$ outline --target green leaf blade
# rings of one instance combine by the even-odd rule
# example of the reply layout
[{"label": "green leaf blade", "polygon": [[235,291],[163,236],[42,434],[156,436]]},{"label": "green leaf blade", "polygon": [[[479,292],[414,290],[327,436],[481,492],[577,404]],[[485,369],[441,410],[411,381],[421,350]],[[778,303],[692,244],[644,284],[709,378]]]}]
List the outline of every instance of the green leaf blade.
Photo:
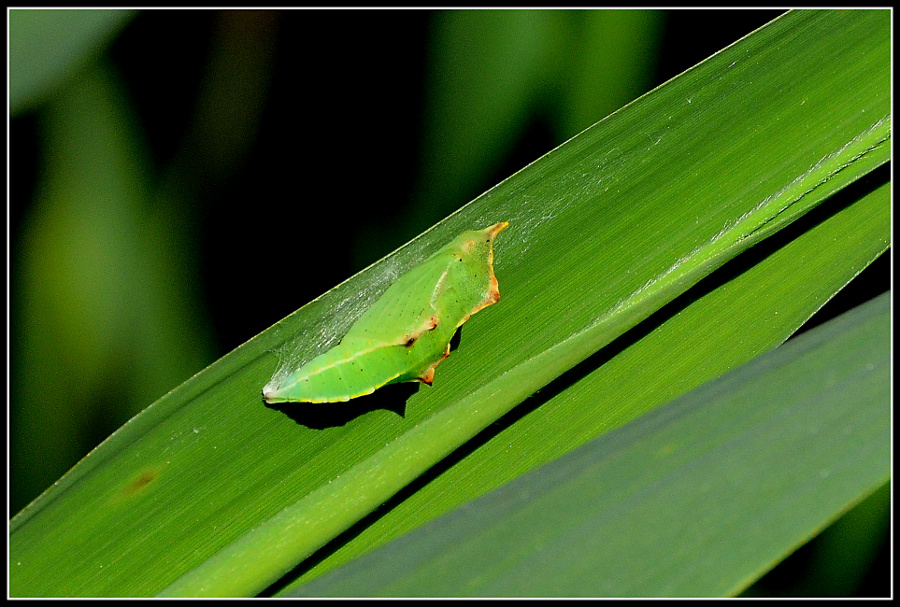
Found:
[{"label": "green leaf blade", "polygon": [[[808,528],[821,528],[832,516],[882,484],[889,475],[890,298],[887,294],[684,396],[633,423],[601,437],[467,506],[295,591],[294,596],[717,596],[736,594],[782,553],[785,544],[795,546],[805,541]],[[683,545],[686,536],[698,548],[674,553],[670,547]],[[782,506],[803,515],[792,519],[779,516]]]}]

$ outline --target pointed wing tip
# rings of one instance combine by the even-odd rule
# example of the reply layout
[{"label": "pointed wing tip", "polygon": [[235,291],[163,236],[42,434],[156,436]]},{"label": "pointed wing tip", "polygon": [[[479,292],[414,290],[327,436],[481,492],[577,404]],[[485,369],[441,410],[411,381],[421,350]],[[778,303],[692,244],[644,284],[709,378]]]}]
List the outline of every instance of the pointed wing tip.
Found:
[{"label": "pointed wing tip", "polygon": [[501,221],[491,226],[487,229],[489,236],[493,239],[497,234],[505,229],[509,226],[509,221]]},{"label": "pointed wing tip", "polygon": [[428,368],[423,374],[416,378],[420,382],[430,386],[434,383],[433,382],[435,367],[433,366]]}]

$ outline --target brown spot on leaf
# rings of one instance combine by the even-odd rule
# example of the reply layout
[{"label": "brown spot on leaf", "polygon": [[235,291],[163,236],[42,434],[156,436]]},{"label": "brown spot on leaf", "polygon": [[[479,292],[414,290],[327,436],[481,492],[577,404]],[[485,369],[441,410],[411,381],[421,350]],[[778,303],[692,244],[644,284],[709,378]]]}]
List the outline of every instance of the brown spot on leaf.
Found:
[{"label": "brown spot on leaf", "polygon": [[158,470],[154,468],[150,468],[141,473],[140,476],[124,487],[121,493],[122,497],[130,497],[141,491],[157,479],[159,474]]}]

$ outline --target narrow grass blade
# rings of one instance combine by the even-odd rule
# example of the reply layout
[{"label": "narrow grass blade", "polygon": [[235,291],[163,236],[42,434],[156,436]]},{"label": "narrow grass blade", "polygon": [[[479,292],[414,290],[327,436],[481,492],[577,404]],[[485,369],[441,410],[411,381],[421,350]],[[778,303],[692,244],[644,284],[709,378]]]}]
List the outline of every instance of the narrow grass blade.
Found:
[{"label": "narrow grass blade", "polygon": [[594,441],[482,498],[295,591],[292,596],[717,596],[736,594],[783,555],[808,539],[811,529],[817,529],[888,479],[890,464],[890,297],[887,293],[651,413]]}]

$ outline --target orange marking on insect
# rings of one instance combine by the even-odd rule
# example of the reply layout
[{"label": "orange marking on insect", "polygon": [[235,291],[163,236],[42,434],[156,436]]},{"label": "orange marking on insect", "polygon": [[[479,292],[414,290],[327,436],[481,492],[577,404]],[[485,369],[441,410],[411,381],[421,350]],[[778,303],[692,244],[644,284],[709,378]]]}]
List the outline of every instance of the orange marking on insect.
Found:
[{"label": "orange marking on insect", "polygon": [[433,315],[425,321],[420,329],[415,333],[406,335],[400,343],[406,347],[410,347],[426,332],[432,331],[436,329],[439,323],[438,316]]}]

